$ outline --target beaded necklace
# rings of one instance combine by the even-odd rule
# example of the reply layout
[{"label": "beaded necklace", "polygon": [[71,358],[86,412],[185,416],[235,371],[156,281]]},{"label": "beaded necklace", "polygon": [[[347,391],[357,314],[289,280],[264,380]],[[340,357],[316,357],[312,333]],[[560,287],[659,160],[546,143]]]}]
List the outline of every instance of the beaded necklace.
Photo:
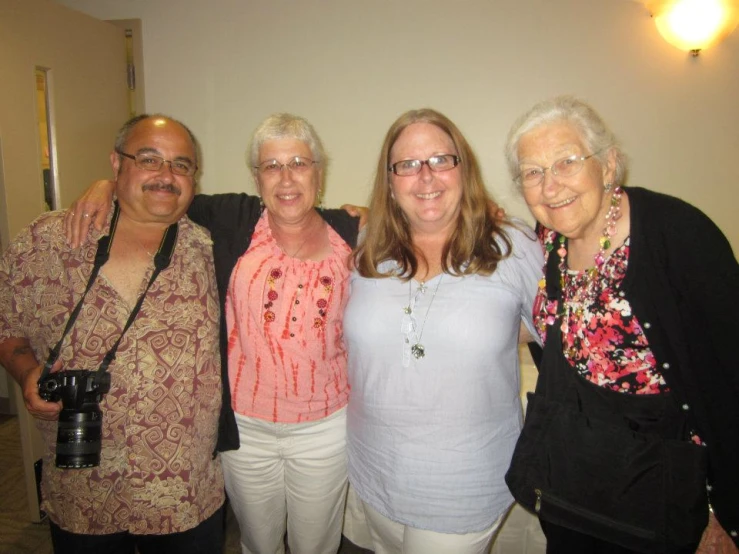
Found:
[{"label": "beaded necklace", "polygon": [[[568,331],[568,322],[571,312],[580,317],[585,309],[594,302],[602,285],[600,277],[602,267],[606,259],[605,253],[611,247],[611,238],[616,234],[616,224],[621,212],[621,200],[623,192],[621,187],[616,187],[611,197],[609,209],[606,215],[604,229],[599,241],[599,250],[594,257],[594,266],[584,272],[584,282],[578,286],[567,287],[567,238],[559,234],[557,250],[559,257],[560,289],[562,293],[562,308],[557,312],[557,299],[547,302],[546,310],[548,315],[540,325],[540,330],[544,331],[546,325],[553,325],[557,318],[561,317],[561,329],[564,334]],[[545,245],[546,252],[550,253],[556,248],[552,238],[547,238]],[[542,279],[539,285],[541,289],[546,289],[546,280]]]}]

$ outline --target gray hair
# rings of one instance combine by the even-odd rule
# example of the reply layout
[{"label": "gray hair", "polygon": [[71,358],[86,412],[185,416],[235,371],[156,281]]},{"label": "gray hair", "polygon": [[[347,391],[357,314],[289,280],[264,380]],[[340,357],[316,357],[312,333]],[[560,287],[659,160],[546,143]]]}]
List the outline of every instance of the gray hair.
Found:
[{"label": "gray hair", "polygon": [[563,122],[570,124],[575,127],[589,152],[604,166],[607,162],[609,152],[615,153],[616,165],[613,186],[622,186],[625,180],[627,169],[627,158],[615,136],[597,112],[587,103],[572,96],[559,96],[538,103],[516,120],[508,134],[504,151],[509,171],[514,181],[518,179],[519,171],[518,146],[522,137],[529,132],[541,126]]},{"label": "gray hair", "polygon": [[277,113],[269,116],[261,122],[254,132],[249,146],[248,155],[249,166],[252,170],[259,163],[259,151],[264,143],[271,140],[292,139],[302,141],[310,148],[312,155],[312,160],[323,165],[325,174],[325,164],[327,157],[321,140],[314,128],[306,119],[289,113]]},{"label": "gray hair", "polygon": [[194,163],[199,166],[198,154],[199,148],[198,142],[191,130],[185,124],[178,120],[169,116],[162,114],[148,114],[144,113],[133,117],[126,121],[118,131],[115,138],[114,147],[115,151],[124,151],[129,138],[132,131],[137,124],[142,121],[151,118],[163,118],[171,121],[179,125],[184,128],[192,142],[195,158]]}]

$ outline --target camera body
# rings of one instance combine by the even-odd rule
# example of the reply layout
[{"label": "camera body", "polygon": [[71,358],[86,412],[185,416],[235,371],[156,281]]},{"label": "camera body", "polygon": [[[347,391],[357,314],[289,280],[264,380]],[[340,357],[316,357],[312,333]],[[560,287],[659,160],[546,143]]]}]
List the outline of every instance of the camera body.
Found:
[{"label": "camera body", "polygon": [[62,401],[62,409],[59,415],[56,451],[56,466],[60,468],[75,469],[94,467],[100,464],[101,444],[102,413],[99,407],[100,400],[110,389],[111,378],[108,372],[82,370],[67,370],[47,375],[38,382],[39,395],[45,400],[51,402]]}]

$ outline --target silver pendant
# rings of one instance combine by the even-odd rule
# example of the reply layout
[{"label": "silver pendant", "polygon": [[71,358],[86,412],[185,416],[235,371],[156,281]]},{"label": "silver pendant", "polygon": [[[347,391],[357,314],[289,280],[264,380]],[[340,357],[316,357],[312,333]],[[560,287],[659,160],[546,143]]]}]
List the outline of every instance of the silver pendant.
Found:
[{"label": "silver pendant", "polygon": [[411,348],[411,352],[413,356],[417,359],[423,358],[425,355],[425,350],[424,346],[418,343],[414,344]]}]

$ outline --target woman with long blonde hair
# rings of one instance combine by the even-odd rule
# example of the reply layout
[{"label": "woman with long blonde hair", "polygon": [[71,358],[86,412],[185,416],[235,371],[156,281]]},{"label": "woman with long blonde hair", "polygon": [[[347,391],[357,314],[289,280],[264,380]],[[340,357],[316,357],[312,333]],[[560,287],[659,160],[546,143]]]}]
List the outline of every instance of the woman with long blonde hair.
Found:
[{"label": "woman with long blonde hair", "polygon": [[419,554],[482,554],[513,501],[503,479],[521,425],[517,344],[532,331],[531,309],[542,262],[541,248],[530,230],[510,222],[498,222],[488,213],[488,198],[474,152],[454,123],[435,110],[425,109],[404,113],[388,130],[381,152],[371,199],[368,229],[355,254],[350,297],[343,322],[349,358],[349,377],[352,393],[348,409],[348,448],[350,480],[364,504],[375,552]]}]

